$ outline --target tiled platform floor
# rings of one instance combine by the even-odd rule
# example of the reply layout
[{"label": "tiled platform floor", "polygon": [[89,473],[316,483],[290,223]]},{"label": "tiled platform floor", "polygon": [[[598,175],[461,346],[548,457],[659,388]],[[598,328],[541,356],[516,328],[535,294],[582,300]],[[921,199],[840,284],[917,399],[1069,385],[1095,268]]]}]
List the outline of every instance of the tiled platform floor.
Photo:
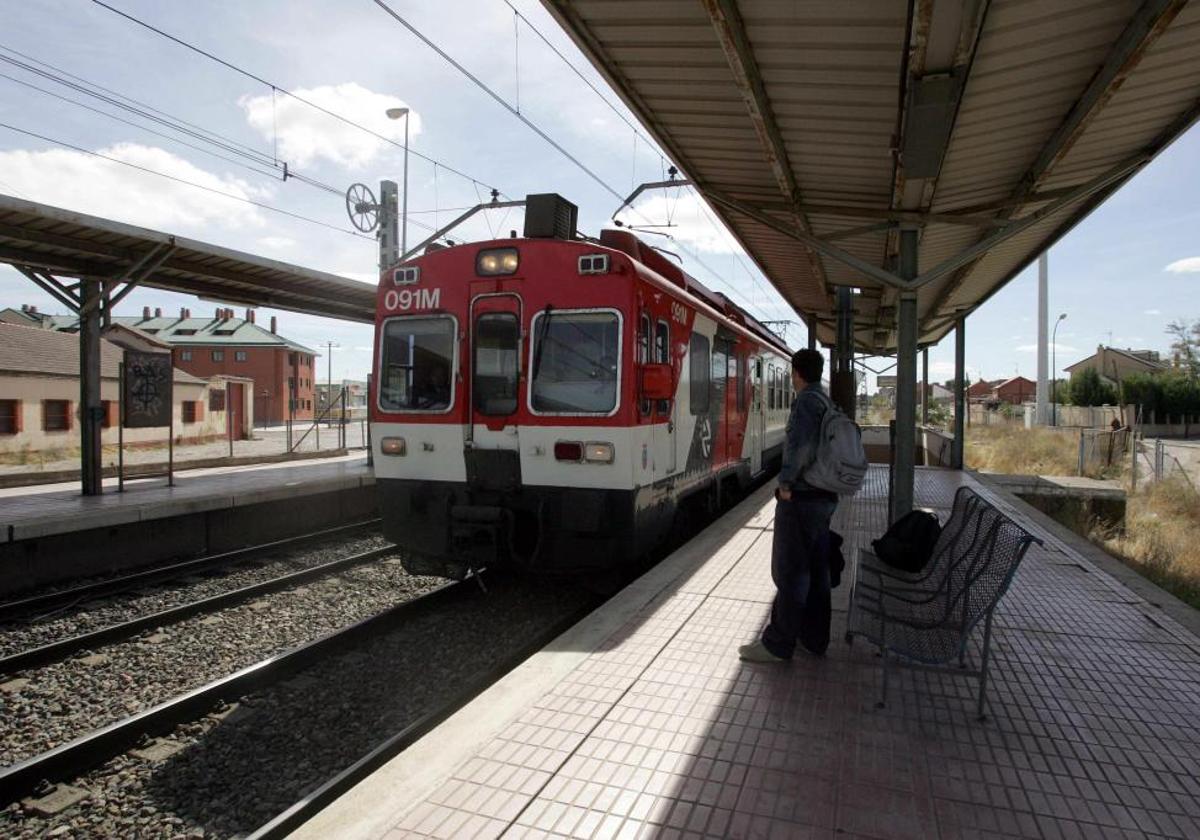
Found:
[{"label": "tiled platform floor", "polygon": [[[769,577],[770,502],[746,508],[719,549],[643,610],[553,689],[488,741],[426,799],[392,824],[385,837],[798,838],[1200,837],[1200,642],[1051,535],[1028,555],[998,615],[988,723],[973,719],[974,681],[910,671],[899,672],[887,710],[878,710],[878,662],[861,642],[850,648],[841,640],[848,585],[835,590],[834,641],[827,659],[799,658],[787,667],[740,664],[735,647],[758,633],[773,593]],[[854,550],[884,529],[887,473],[878,472],[867,490],[838,512],[835,525]],[[919,470],[917,502],[946,514],[957,485],[977,480],[959,472]]]},{"label": "tiled platform floor", "polygon": [[105,481],[104,494],[87,498],[80,494],[78,481],[68,485],[34,486],[0,489],[0,540],[16,540],[101,527],[265,501],[290,495],[332,491],[375,481],[363,453],[319,461],[306,460],[260,465],[192,470],[176,475],[174,487],[168,487],[164,478],[126,482],[126,491],[118,494],[115,479]]}]

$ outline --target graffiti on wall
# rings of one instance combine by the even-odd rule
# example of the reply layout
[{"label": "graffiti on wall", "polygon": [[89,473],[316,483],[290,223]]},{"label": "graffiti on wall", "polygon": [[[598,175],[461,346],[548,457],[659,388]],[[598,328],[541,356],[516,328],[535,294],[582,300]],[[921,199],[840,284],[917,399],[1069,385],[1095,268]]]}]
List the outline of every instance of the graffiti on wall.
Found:
[{"label": "graffiti on wall", "polygon": [[155,353],[126,351],[124,355],[124,378],[122,399],[124,406],[124,427],[129,428],[141,428],[164,427],[171,425],[172,397],[172,356],[168,353]]}]

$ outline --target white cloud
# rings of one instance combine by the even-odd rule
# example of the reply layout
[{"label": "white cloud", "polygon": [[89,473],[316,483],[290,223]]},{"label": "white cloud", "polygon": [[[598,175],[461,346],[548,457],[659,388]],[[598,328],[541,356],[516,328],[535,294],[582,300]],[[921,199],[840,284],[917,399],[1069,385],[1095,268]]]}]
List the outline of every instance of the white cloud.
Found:
[{"label": "white cloud", "polygon": [[1162,314],[1159,309],[1147,309],[1143,311],[1143,314],[1150,316],[1157,316]]},{"label": "white cloud", "polygon": [[282,251],[295,248],[297,244],[295,240],[291,238],[283,236],[268,236],[258,239],[258,243],[265,248],[276,251]]},{"label": "white cloud", "polygon": [[[1049,350],[1052,352],[1079,352],[1076,347],[1059,343],[1049,343]],[[1019,345],[1014,348],[1017,352],[1026,353],[1033,353],[1037,352],[1038,346],[1036,343]]]},{"label": "white cloud", "polygon": [[931,376],[934,374],[953,374],[955,371],[955,366],[953,362],[943,361],[934,361],[930,363],[930,370]]},{"label": "white cloud", "polygon": [[[277,140],[279,157],[298,169],[321,159],[352,169],[360,169],[373,161],[391,145],[386,141],[319,111],[294,98],[281,94],[256,96],[243,96],[238,101],[250,125],[269,141]],[[402,143],[404,138],[405,119],[391,120],[386,115],[387,109],[406,106],[400,98],[374,92],[354,82],[294,90],[295,95],[372,130],[383,137]],[[414,111],[410,115],[410,143],[421,131],[421,116]]]},{"label": "white cloud", "polygon": [[1167,265],[1164,270],[1173,273],[1200,273],[1200,256],[1195,256],[1177,260]]},{"label": "white cloud", "polygon": [[[61,148],[36,151],[16,150],[0,152],[0,171],[17,193],[36,201],[156,229],[200,228],[212,224],[233,230],[266,224],[259,209],[240,201],[80,152]],[[100,154],[184,180],[242,199],[259,199],[267,194],[239,179],[210,173],[161,148],[131,143],[121,143],[97,150]]]}]

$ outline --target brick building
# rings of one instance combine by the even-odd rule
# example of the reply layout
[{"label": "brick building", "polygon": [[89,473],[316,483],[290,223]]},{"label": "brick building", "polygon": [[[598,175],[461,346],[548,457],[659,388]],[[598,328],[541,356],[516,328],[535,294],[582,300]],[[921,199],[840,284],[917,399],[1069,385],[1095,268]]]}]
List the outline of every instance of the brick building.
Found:
[{"label": "brick building", "polygon": [[[247,310],[244,318],[237,318],[232,308],[218,307],[211,317],[194,317],[188,308],[181,309],[178,317],[162,315],[162,310],[145,307],[141,317],[113,317],[114,324],[135,329],[171,346],[176,367],[204,380],[220,375],[252,379],[254,384],[253,415],[258,423],[275,424],[286,422],[289,415],[288,394],[294,399],[293,420],[311,420],[316,408],[315,383],[315,351],[278,334],[276,317],[271,317],[268,329],[256,324],[254,310]],[[77,329],[77,317],[45,315],[30,306],[19,311],[11,309],[0,312],[0,321],[71,331]]]},{"label": "brick building", "polygon": [[992,390],[992,397],[993,401],[1014,405],[1018,405],[1034,400],[1036,396],[1036,383],[1023,376],[1016,376],[995,385]]}]

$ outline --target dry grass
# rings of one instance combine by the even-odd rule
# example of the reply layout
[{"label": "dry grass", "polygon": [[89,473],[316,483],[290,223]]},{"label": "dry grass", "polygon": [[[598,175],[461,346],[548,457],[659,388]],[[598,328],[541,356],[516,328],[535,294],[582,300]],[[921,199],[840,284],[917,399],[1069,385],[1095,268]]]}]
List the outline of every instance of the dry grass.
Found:
[{"label": "dry grass", "polygon": [[1094,527],[1089,537],[1111,554],[1123,560],[1152,581],[1191,605],[1200,609],[1200,549],[1197,545],[1197,537],[1200,533],[1200,496],[1185,481],[1174,479],[1149,485],[1128,497],[1124,533]]},{"label": "dry grass", "polygon": [[1073,435],[1042,428],[1028,429],[1010,426],[974,426],[967,430],[965,449],[966,467],[979,471],[1010,474],[1049,475],[1073,475],[1077,472],[1078,455],[1077,440]]}]

